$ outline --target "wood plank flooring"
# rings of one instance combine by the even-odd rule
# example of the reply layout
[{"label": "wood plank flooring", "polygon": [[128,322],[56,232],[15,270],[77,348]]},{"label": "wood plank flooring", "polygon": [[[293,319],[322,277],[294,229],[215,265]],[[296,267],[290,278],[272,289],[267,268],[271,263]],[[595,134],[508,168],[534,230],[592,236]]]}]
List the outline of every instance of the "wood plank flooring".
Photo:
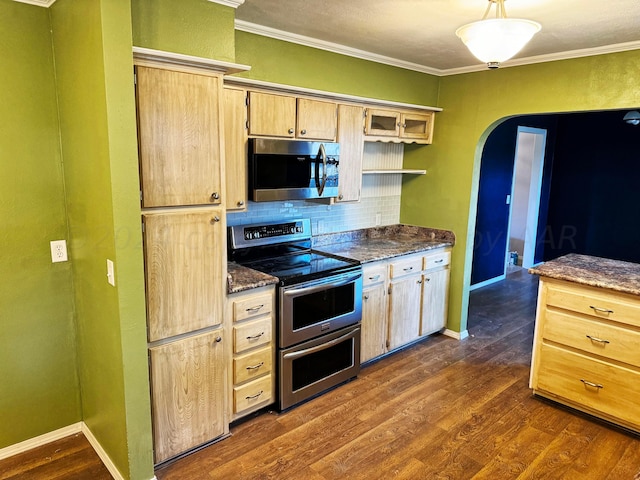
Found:
[{"label": "wood plank flooring", "polygon": [[346,479],[557,479],[632,480],[640,471],[640,438],[546,401],[532,397],[528,381],[538,279],[522,270],[509,275],[507,280],[472,292],[470,299],[469,338],[462,342],[439,335],[363,368],[359,378],[284,414],[266,413],[232,428],[232,437],[159,469],[155,474],[159,480],[190,479],[298,479],[321,480]]},{"label": "wood plank flooring", "polygon": [[[537,278],[519,270],[504,281],[472,292],[470,299],[469,339],[461,341],[438,335],[363,368],[360,377],[284,414],[266,413],[233,427],[231,437],[155,471],[158,480],[241,479],[316,480],[355,479],[462,479],[551,479],[640,480],[640,438],[588,417],[532,396],[528,384],[537,284]],[[86,449],[89,444],[80,434],[0,462],[0,479],[110,479],[106,469],[87,464],[72,452]]]}]

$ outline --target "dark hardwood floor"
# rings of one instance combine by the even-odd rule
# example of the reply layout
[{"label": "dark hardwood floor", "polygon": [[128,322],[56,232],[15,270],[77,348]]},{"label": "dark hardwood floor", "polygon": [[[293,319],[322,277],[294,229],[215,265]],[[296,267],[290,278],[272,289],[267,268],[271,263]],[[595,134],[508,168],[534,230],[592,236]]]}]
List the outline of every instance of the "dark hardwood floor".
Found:
[{"label": "dark hardwood floor", "polygon": [[[532,396],[528,381],[538,278],[518,270],[503,281],[475,291],[470,295],[469,338],[463,341],[437,335],[365,367],[358,378],[286,413],[265,413],[233,427],[231,437],[183,458],[156,471],[157,480],[241,479],[316,480],[353,479],[561,479],[634,480],[640,471],[640,438],[586,416]],[[0,478],[104,478],[87,473],[83,476],[41,476],[36,470],[27,470],[25,476],[4,476]],[[63,460],[59,469],[68,468],[69,460]],[[0,462],[0,473],[5,471],[6,461]]]}]

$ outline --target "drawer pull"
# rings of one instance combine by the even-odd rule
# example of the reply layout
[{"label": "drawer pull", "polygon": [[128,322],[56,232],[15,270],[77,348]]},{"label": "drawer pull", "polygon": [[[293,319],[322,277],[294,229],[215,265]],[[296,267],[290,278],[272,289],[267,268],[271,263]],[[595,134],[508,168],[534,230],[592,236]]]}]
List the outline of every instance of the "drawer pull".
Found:
[{"label": "drawer pull", "polygon": [[248,396],[245,397],[246,400],[249,400],[254,399],[259,397],[264,393],[262,389],[260,392],[254,395]]},{"label": "drawer pull", "polygon": [[441,259],[434,261],[434,263],[443,263],[444,259],[441,258]]},{"label": "drawer pull", "polygon": [[259,364],[252,366],[247,366],[246,369],[249,370],[255,370],[259,368],[264,365],[264,362],[260,362]]},{"label": "drawer pull", "polygon": [[610,314],[614,313],[613,310],[608,309],[594,306],[590,306],[590,308],[599,313]]},{"label": "drawer pull", "polygon": [[257,339],[264,335],[265,332],[262,332],[256,335],[248,336],[247,335],[246,339],[249,340]]},{"label": "drawer pull", "polygon": [[602,384],[599,384],[595,383],[582,379],[579,380],[584,383],[587,386],[595,388],[600,389],[604,388]]},{"label": "drawer pull", "polygon": [[368,277],[369,280],[374,281],[378,280],[380,278],[380,274],[376,274],[378,275]]},{"label": "drawer pull", "polygon": [[405,267],[407,268],[403,268],[403,269],[405,272],[408,271],[412,271],[414,267]]},{"label": "drawer pull", "polygon": [[587,338],[592,341],[604,344],[609,344],[610,342],[610,341],[603,339],[602,339],[588,335],[586,335]]},{"label": "drawer pull", "polygon": [[258,306],[246,308],[246,311],[251,313],[259,311],[260,309],[264,307],[264,304],[260,304],[262,305],[256,305]]}]

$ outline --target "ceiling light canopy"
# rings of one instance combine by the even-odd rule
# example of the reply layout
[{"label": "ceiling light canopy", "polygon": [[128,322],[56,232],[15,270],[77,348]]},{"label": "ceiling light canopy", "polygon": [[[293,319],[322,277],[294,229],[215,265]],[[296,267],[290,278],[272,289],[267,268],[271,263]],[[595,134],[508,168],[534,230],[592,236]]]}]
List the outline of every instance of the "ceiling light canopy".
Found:
[{"label": "ceiling light canopy", "polygon": [[[456,34],[464,43],[474,56],[488,65],[489,68],[498,68],[500,64],[516,55],[525,45],[541,28],[540,24],[531,20],[507,18],[503,0],[490,0],[482,20],[467,24],[457,29]],[[495,4],[496,10],[495,18],[486,19]]]}]

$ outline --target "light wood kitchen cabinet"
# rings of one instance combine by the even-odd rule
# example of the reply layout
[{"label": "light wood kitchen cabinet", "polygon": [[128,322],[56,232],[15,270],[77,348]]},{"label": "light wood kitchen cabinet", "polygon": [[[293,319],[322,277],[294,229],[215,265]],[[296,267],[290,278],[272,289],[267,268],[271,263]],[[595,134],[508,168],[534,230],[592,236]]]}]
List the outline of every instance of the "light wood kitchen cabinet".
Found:
[{"label": "light wood kitchen cabinet", "polygon": [[228,424],[225,413],[226,381],[226,365],[222,329],[192,336],[149,348],[150,359],[152,398],[152,412],[154,443],[154,462],[158,464],[183,452],[208,442],[228,432]]},{"label": "light wood kitchen cabinet", "polygon": [[220,204],[222,200],[222,178],[221,169],[222,141],[220,133],[222,114],[222,76],[213,72],[176,71],[161,67],[153,67],[138,65],[136,69],[136,86],[140,168],[142,196],[142,206],[146,208],[166,206]]},{"label": "light wood kitchen cabinet", "polygon": [[347,105],[338,105],[338,140],[340,144],[339,185],[339,192],[336,202],[352,202],[360,200],[362,184],[362,169],[364,150],[364,137],[363,128],[364,108],[359,106]]},{"label": "light wood kitchen cabinet", "polygon": [[247,121],[246,90],[224,87],[224,94],[225,169],[226,179],[226,211],[245,211],[247,207],[248,192],[247,181]]},{"label": "light wood kitchen cabinet", "polygon": [[530,383],[534,393],[596,416],[635,431],[640,432],[640,327],[640,299],[636,296],[561,280],[542,277],[540,281]]},{"label": "light wood kitchen cabinet", "polygon": [[424,256],[424,272],[422,278],[422,309],[420,331],[420,335],[427,335],[439,331],[445,327],[447,322],[450,273],[450,251],[446,251],[433,253]]},{"label": "light wood kitchen cabinet", "polygon": [[365,133],[365,140],[372,141],[390,141],[394,140],[426,144],[430,144],[432,140],[434,121],[435,116],[434,112],[414,112],[395,110],[369,108],[366,110]]},{"label": "light wood kitchen cabinet", "polygon": [[387,321],[387,262],[378,262],[363,266],[363,292],[361,330],[361,362],[365,362],[386,353],[386,345],[388,328]]},{"label": "light wood kitchen cabinet", "polygon": [[149,341],[153,342],[180,334],[218,325],[222,322],[224,305],[223,277],[226,246],[222,209],[184,210],[169,212],[159,212],[147,211],[143,212],[146,274],[146,291]]},{"label": "light wood kitchen cabinet", "polygon": [[392,350],[418,339],[420,335],[421,300],[422,290],[422,256],[406,256],[390,262],[389,269],[390,282],[389,289],[389,322],[388,349]]},{"label": "light wood kitchen cabinet", "polygon": [[232,407],[231,419],[235,420],[275,402],[275,347],[273,339],[275,328],[275,290],[273,286],[266,286],[229,295],[227,301],[227,315],[232,321],[233,348],[230,357],[231,370],[230,374],[231,396],[229,400]]},{"label": "light wood kitchen cabinet", "polygon": [[318,100],[262,92],[248,91],[249,136],[262,136],[334,141],[336,137],[337,125],[337,105],[333,102]]}]

